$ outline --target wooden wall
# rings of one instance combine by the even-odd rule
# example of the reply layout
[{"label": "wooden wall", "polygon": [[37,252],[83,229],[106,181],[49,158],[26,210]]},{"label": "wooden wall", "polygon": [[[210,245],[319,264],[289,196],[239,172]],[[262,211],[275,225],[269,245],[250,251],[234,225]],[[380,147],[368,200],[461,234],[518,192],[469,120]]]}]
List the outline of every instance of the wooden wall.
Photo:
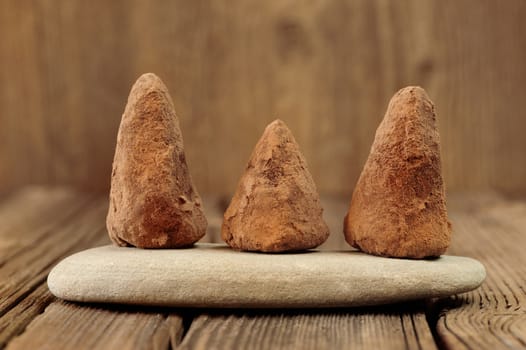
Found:
[{"label": "wooden wall", "polygon": [[160,1],[0,0],[0,191],[30,183],[67,184],[86,189],[107,190],[116,133],[129,89],[141,72],[155,71],[170,88],[181,121],[190,167],[199,192],[231,194],[248,157],[265,124],[278,117],[286,121],[300,143],[321,193],[350,193],[366,158],[376,129],[392,93],[409,83],[423,86],[436,103],[440,125],[445,181],[450,191],[493,188],[526,193],[526,0],[371,1],[365,0],[292,1],[286,0]]}]

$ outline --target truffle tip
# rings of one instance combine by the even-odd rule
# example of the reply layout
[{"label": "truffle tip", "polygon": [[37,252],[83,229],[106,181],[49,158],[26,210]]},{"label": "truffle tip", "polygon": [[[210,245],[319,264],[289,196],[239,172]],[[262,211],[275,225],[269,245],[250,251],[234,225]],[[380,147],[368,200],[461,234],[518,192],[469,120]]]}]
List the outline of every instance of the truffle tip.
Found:
[{"label": "truffle tip", "polygon": [[132,88],[132,92],[136,92],[139,91],[143,92],[151,89],[155,89],[166,90],[166,87],[162,80],[156,75],[153,73],[144,73],[137,79]]},{"label": "truffle tip", "polygon": [[284,130],[288,132],[290,132],[290,130],[286,124],[285,123],[285,122],[280,119],[275,119],[275,120],[268,124],[265,129],[265,133],[271,132],[276,133],[277,131]]},{"label": "truffle tip", "polygon": [[414,85],[416,86],[409,86],[402,88],[399,90],[397,92],[394,96],[394,97],[398,97],[411,95],[416,96],[420,98],[426,99],[430,99],[427,93],[424,88]]},{"label": "truffle tip", "polygon": [[144,73],[137,79],[138,81],[141,80],[145,81],[152,80],[156,80],[161,81],[161,80],[156,74],[151,72],[146,72],[148,73]]}]

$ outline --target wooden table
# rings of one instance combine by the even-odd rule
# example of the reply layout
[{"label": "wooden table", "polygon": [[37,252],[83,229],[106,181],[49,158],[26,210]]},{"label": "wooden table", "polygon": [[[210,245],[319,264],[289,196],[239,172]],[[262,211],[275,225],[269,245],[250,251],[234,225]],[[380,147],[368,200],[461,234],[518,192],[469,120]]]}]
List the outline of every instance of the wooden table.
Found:
[{"label": "wooden table", "polygon": [[[353,309],[295,310],[217,310],[152,308],[111,305],[82,305],[61,301],[52,296],[46,287],[46,277],[52,267],[63,258],[77,251],[109,243],[105,228],[107,197],[59,188],[31,187],[0,197],[0,348],[17,349],[47,348],[52,349],[121,349],[128,348],[149,349],[188,348],[211,349],[274,349],[278,348],[317,349],[359,348],[370,349],[440,348],[469,349],[526,348],[526,201],[493,193],[487,194],[452,195],[448,198],[449,214],[455,230],[449,254],[473,257],[483,262],[488,272],[487,281],[476,291],[448,298],[388,306]],[[325,216],[333,232],[324,249],[345,247],[341,231],[341,223],[349,199],[324,198]],[[210,227],[205,241],[218,241],[224,199],[204,197]]]}]

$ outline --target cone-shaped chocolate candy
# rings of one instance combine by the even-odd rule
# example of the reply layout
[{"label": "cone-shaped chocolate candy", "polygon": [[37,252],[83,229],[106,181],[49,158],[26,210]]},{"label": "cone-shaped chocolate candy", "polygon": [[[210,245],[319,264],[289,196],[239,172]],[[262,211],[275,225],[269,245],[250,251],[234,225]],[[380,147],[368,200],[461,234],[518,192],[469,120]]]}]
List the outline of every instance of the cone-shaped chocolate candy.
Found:
[{"label": "cone-shaped chocolate candy", "polygon": [[153,74],[149,73],[141,76],[132,87],[119,129],[112,173],[109,212],[107,218],[107,226],[110,237],[115,244],[122,246],[133,246],[143,248],[174,248],[188,246],[200,239],[205,233],[207,224],[200,198],[193,185],[185,158],[182,135],[172,101],[163,82]]},{"label": "cone-shaped chocolate candy", "polygon": [[329,229],[322,217],[323,211],[315,185],[304,158],[291,132],[281,120],[277,120],[268,125],[253,152],[230,205],[225,213],[222,228],[222,239],[234,249],[254,251],[275,252],[294,251],[313,248],[324,242],[329,234]]},{"label": "cone-shaped chocolate candy", "polygon": [[450,225],[447,220],[444,186],[441,174],[440,145],[434,106],[423,89],[419,87],[406,87],[396,93],[390,102],[384,118],[377,130],[370,154],[355,188],[348,213],[344,222],[344,231],[347,242],[367,253],[391,257],[418,258],[439,256],[445,252],[450,242]]}]

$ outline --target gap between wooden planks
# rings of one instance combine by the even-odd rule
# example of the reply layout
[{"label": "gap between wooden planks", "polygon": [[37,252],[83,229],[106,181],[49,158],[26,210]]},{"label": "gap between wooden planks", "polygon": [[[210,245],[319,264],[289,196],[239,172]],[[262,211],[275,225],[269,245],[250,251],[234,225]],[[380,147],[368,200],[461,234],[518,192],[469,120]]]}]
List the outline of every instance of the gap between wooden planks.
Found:
[{"label": "gap between wooden planks", "polygon": [[[428,309],[420,303],[371,308],[336,310],[310,310],[287,312],[218,310],[214,311],[161,309],[117,306],[79,305],[56,300],[47,289],[45,278],[51,267],[62,258],[78,250],[109,243],[104,227],[108,199],[61,189],[28,188],[4,199],[0,204],[0,280],[7,281],[0,286],[0,347],[8,344],[10,349],[41,347],[56,348],[166,348],[178,346],[185,348],[348,348],[436,348],[433,333],[440,347],[455,348],[493,348],[505,345],[524,346],[524,297],[525,265],[520,252],[526,240],[526,204],[521,201],[508,201],[496,195],[478,196],[457,196],[450,199],[450,216],[456,229],[450,254],[473,256],[484,262],[488,270],[488,281],[478,291],[428,303]],[[346,248],[341,233],[341,219],[347,207],[347,200],[324,200],[325,215],[332,232],[331,239],[324,245],[325,249]],[[205,197],[205,206],[210,225],[207,241],[218,241],[224,201]],[[426,319],[426,309],[431,323],[431,330]]]}]

